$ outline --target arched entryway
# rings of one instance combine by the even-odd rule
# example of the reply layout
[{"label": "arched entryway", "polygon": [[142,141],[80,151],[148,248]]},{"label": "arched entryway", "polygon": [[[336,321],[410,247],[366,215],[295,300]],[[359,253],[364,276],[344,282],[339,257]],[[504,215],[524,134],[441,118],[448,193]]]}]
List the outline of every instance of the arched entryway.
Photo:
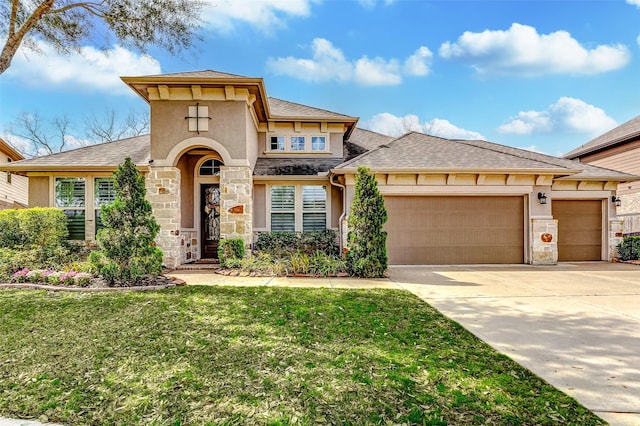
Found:
[{"label": "arched entryway", "polygon": [[220,239],[221,204],[220,195],[220,168],[224,164],[217,158],[207,158],[205,157],[196,171],[197,175],[196,180],[198,183],[200,195],[200,223],[201,259],[217,259],[218,244]]}]

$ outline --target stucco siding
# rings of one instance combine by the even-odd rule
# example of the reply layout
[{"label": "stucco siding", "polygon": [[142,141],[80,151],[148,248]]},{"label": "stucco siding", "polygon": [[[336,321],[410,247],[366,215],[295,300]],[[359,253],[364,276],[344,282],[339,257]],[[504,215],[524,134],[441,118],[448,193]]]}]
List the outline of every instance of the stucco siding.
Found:
[{"label": "stucco siding", "polygon": [[212,139],[220,143],[226,148],[233,159],[242,159],[247,158],[247,139],[246,132],[247,126],[246,122],[250,117],[244,101],[201,101],[200,106],[209,106],[208,116],[212,118],[208,124],[208,131],[201,131],[199,135],[195,132],[188,130],[188,120],[184,117],[188,116],[189,106],[195,105],[196,101],[151,101],[151,159],[165,159],[173,147],[181,141],[197,136]]},{"label": "stucco siding", "polygon": [[29,178],[29,188],[28,207],[50,207],[49,192],[49,183],[50,177],[46,176],[35,176]]},{"label": "stucco siding", "polygon": [[267,229],[266,212],[267,208],[266,203],[266,185],[262,184],[255,184],[253,188],[253,201],[254,215],[253,219],[254,223],[254,230],[258,231]]}]

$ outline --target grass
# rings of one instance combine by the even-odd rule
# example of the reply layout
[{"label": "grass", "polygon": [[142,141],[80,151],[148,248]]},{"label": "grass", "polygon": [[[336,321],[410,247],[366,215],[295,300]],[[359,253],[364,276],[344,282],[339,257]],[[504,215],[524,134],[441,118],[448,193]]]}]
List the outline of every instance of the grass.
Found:
[{"label": "grass", "polygon": [[0,291],[0,417],[33,418],[67,424],[239,425],[244,424],[284,425],[297,424],[490,424],[494,425],[571,424],[588,425],[605,424],[584,407],[463,330],[414,296],[403,291],[200,287],[195,286],[154,292],[72,293],[13,290]]}]

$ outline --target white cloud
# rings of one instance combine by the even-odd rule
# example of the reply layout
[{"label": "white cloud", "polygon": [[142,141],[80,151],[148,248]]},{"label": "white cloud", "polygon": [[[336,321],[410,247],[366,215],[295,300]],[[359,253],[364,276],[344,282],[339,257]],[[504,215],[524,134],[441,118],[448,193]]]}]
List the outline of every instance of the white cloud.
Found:
[{"label": "white cloud", "polygon": [[510,119],[508,123],[500,126],[497,130],[501,133],[527,135],[537,133],[548,133],[552,132],[563,133],[579,133],[596,136],[605,132],[616,126],[616,121],[607,115],[604,110],[589,104],[579,99],[567,97],[562,97],[545,111],[525,111]]},{"label": "white cloud", "polygon": [[509,30],[503,31],[486,30],[480,33],[466,32],[455,42],[444,42],[439,49],[440,56],[446,59],[457,59],[469,64],[481,75],[504,75],[535,76],[549,74],[596,74],[621,68],[629,62],[631,55],[626,46],[620,44],[614,45],[599,45],[592,49],[586,49],[566,31],[558,31],[548,34],[538,34],[536,29],[530,26],[514,23]]},{"label": "white cloud", "polygon": [[0,137],[10,144],[12,147],[22,154],[29,153],[33,151],[33,146],[31,142],[27,139],[13,134],[8,133],[0,134]]},{"label": "white cloud", "polygon": [[632,5],[636,5],[635,6],[640,8],[640,0],[627,0],[627,3]]},{"label": "white cloud", "polygon": [[414,131],[440,137],[451,139],[484,140],[484,136],[477,132],[467,130],[456,126],[447,120],[443,119],[437,118],[421,123],[418,116],[411,114],[401,117],[386,112],[377,114],[370,119],[361,123],[362,127],[373,131],[391,136],[400,136],[409,132]]},{"label": "white cloud", "polygon": [[19,50],[13,59],[12,64],[5,74],[13,78],[22,80],[25,84],[40,87],[65,86],[65,88],[76,88],[83,91],[101,91],[110,93],[129,94],[134,94],[119,78],[124,75],[142,75],[157,74],[161,72],[160,63],[155,59],[145,54],[137,54],[117,45],[109,50],[103,51],[87,45],[81,49],[81,54],[60,54],[49,44],[38,42],[38,48],[42,52],[38,53],[31,51]]},{"label": "white cloud", "polygon": [[365,55],[356,60],[348,60],[339,48],[334,47],[330,41],[323,38],[315,38],[311,44],[312,58],[296,58],[292,56],[276,58],[269,58],[266,65],[268,70],[277,75],[286,75],[307,81],[320,82],[333,80],[346,82],[350,81],[365,86],[380,86],[397,85],[401,83],[403,74],[420,76],[428,73],[428,63],[431,52],[425,47],[420,48],[405,61],[404,71],[397,59],[388,59],[377,57],[370,59]]},{"label": "white cloud", "polygon": [[409,75],[418,76],[425,76],[429,74],[430,70],[430,66],[433,56],[432,52],[426,47],[422,46],[417,49],[415,53],[405,60],[404,69],[405,74]]},{"label": "white cloud", "polygon": [[259,30],[266,33],[273,33],[277,29],[285,27],[287,18],[294,17],[304,18],[310,15],[311,0],[253,0],[249,1],[227,0],[205,0],[205,6],[203,12],[203,17],[208,27],[223,33],[229,33],[234,31],[238,22],[246,23],[255,27]]},{"label": "white cloud", "polygon": [[640,46],[640,36],[639,34],[636,40],[638,45]]},{"label": "white cloud", "polygon": [[365,56],[356,61],[354,71],[354,80],[361,85],[372,86],[399,85],[402,81],[400,71],[400,67],[397,61],[393,59],[389,61],[384,60],[383,58],[377,57],[371,60]]},{"label": "white cloud", "polygon": [[[367,9],[372,9],[376,6],[377,2],[377,0],[358,0],[358,3],[363,7]],[[384,0],[383,3],[386,6],[388,6],[394,3],[395,3],[396,0]]]}]

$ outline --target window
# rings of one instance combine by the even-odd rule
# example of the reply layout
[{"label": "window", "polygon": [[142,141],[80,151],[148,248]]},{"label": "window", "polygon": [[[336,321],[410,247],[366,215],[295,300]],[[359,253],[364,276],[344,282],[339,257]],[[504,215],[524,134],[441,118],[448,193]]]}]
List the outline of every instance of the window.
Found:
[{"label": "window", "polygon": [[222,162],[216,159],[211,159],[203,162],[200,167],[199,174],[201,176],[220,176],[220,168],[223,164]]},{"label": "window", "polygon": [[297,231],[309,232],[326,229],[327,194],[326,186],[320,185],[282,185],[282,186],[271,186],[271,232],[284,231],[292,232]]},{"label": "window", "polygon": [[294,151],[304,151],[305,149],[305,137],[301,136],[293,136],[295,137],[291,137],[291,150]]},{"label": "window", "polygon": [[95,230],[97,235],[98,230],[102,229],[104,226],[101,219],[100,212],[101,206],[110,204],[116,199],[116,193],[114,184],[115,182],[113,178],[95,178],[94,183],[94,198],[95,220],[96,225]]},{"label": "window", "polygon": [[302,192],[303,228],[303,232],[322,230],[326,230],[326,187],[314,185],[315,186],[302,186]]},{"label": "window", "polygon": [[9,171],[7,171],[6,174],[6,182],[7,184],[11,184],[11,180],[12,180],[11,176],[11,172]]},{"label": "window", "polygon": [[285,149],[285,137],[283,136],[272,136],[271,138],[270,149],[273,151],[284,151]]},{"label": "window", "polygon": [[295,186],[291,185],[286,186],[271,186],[271,232],[283,231],[287,231],[291,232],[295,231]]},{"label": "window", "polygon": [[85,180],[82,178],[56,178],[55,183],[55,206],[63,209],[68,218],[69,239],[74,240],[85,240]]},{"label": "window", "polygon": [[323,136],[316,136],[312,137],[312,150],[315,151],[325,151],[326,147],[326,138]]},{"label": "window", "polygon": [[274,135],[272,136],[267,136],[267,145],[266,150],[271,153],[276,152],[296,153],[311,152],[322,152],[324,153],[328,151],[328,145],[327,136],[312,136],[301,134],[303,135],[287,136]]}]

